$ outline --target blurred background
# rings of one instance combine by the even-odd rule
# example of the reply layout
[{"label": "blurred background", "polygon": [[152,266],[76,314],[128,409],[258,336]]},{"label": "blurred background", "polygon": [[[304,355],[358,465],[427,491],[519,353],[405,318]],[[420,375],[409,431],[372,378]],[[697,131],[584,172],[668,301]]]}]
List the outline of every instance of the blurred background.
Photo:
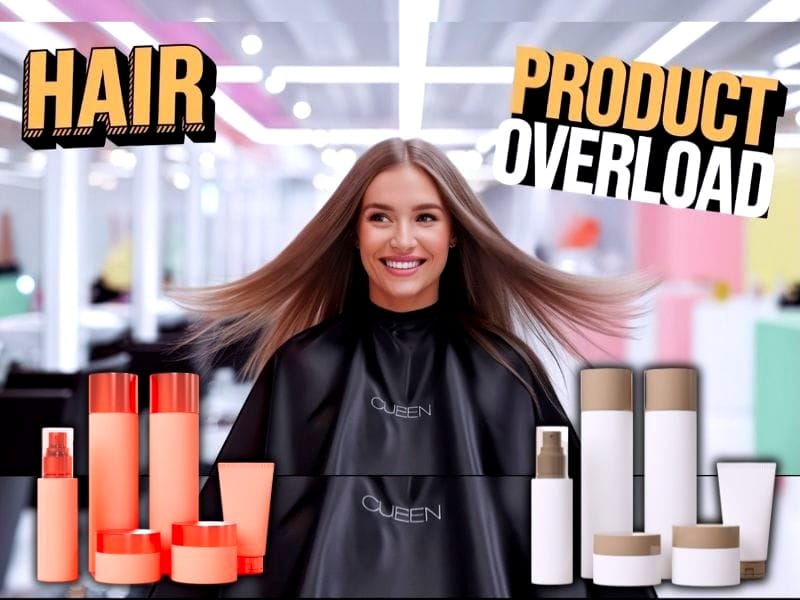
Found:
[{"label": "blurred background", "polygon": [[[580,3],[458,0],[334,0],[217,2],[180,0],[0,0],[0,400],[6,412],[0,422],[0,595],[119,595],[126,592],[84,581],[75,586],[44,586],[35,582],[33,479],[39,472],[39,429],[56,423],[76,427],[76,473],[86,475],[86,374],[94,371],[127,370],[141,375],[142,438],[146,440],[146,374],[171,370],[194,370],[197,366],[173,348],[191,319],[166,297],[172,287],[220,283],[241,277],[275,256],[315,214],[362,151],[375,142],[395,135],[422,137],[442,147],[474,187],[507,238],[562,271],[613,276],[647,268],[665,280],[644,302],[648,311],[630,340],[595,337],[582,344],[587,361],[597,365],[626,363],[636,369],[639,390],[642,368],[658,365],[694,365],[701,371],[699,467],[704,486],[714,485],[715,463],[720,458],[762,457],[780,462],[775,506],[782,526],[773,528],[772,557],[777,557],[768,579],[726,594],[800,595],[791,567],[800,555],[800,487],[791,476],[800,473],[800,218],[800,4],[795,0],[676,0],[644,3],[637,0],[591,0]],[[775,155],[777,167],[769,219],[753,220],[496,183],[492,177],[493,129],[507,116],[516,45],[574,51],[594,59],[604,56],[776,77],[789,88],[786,116],[779,119]],[[88,57],[91,47],[114,45],[126,52],[136,44],[194,43],[218,64],[217,143],[158,147],[33,151],[20,141],[22,60],[29,49],[75,47]],[[224,356],[202,380],[202,468],[210,466],[250,387]],[[565,356],[549,365],[563,404],[578,423],[576,372],[583,362]],[[703,518],[719,518],[716,493],[701,494]],[[681,592],[662,586],[661,595]]]}]

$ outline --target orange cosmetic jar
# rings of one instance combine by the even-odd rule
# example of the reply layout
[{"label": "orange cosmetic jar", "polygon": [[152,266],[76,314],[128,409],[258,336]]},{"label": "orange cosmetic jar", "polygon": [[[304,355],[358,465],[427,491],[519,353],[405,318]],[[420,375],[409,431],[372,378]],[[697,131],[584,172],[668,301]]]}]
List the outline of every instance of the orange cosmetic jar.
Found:
[{"label": "orange cosmetic jar", "polygon": [[160,558],[160,534],[156,531],[145,529],[133,530],[102,530],[97,532],[95,570],[94,577],[97,582],[113,584],[139,584],[157,582],[161,579]]},{"label": "orange cosmetic jar", "polygon": [[237,531],[236,524],[220,521],[193,521],[195,522],[175,523],[172,527],[172,554],[171,579],[177,582],[195,584],[215,584],[230,583],[237,580]]}]

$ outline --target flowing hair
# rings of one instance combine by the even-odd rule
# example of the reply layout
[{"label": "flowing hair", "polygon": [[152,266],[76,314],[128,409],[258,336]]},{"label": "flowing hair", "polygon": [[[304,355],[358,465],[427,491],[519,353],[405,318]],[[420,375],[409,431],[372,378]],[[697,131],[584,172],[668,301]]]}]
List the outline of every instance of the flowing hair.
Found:
[{"label": "flowing hair", "polygon": [[423,140],[391,138],[373,146],[359,158],[327,202],[286,248],[271,261],[240,280],[216,286],[180,292],[174,295],[181,305],[203,317],[187,341],[206,340],[204,353],[213,354],[246,341],[256,342],[243,370],[246,376],[256,376],[282,344],[299,332],[342,313],[349,304],[367,296],[367,276],[355,247],[357,222],[363,196],[372,179],[386,169],[407,163],[422,169],[433,181],[452,220],[457,246],[450,251],[439,285],[439,300],[458,321],[466,333],[518,379],[536,399],[533,389],[508,361],[496,342],[499,337],[518,353],[547,393],[553,392],[541,360],[516,332],[520,329],[534,334],[554,357],[553,340],[578,357],[582,356],[574,340],[590,331],[615,336],[625,335],[628,321],[639,314],[633,302],[653,284],[641,277],[599,278],[572,275],[558,271],[521,250],[503,236],[457,168],[439,149]]}]

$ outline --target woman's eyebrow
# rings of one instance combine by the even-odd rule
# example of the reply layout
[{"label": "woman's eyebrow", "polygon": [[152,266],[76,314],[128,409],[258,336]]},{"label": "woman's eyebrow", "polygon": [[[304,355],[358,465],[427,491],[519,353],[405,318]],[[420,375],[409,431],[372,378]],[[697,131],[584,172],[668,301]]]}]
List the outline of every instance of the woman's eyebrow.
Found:
[{"label": "woman's eyebrow", "polygon": [[[413,207],[412,210],[416,211],[437,209],[435,210],[443,210],[443,206],[433,203],[423,203],[425,204],[420,204]],[[390,211],[395,209],[391,206],[379,203],[371,203],[364,206],[362,210],[372,209],[376,209]]]}]

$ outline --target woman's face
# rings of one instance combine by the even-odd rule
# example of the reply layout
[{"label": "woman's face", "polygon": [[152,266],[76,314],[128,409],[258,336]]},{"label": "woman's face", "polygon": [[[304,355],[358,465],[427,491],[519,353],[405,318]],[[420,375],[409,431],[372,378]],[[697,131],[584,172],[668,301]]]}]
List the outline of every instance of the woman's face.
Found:
[{"label": "woman's face", "polygon": [[439,280],[446,263],[450,244],[454,241],[451,218],[445,209],[435,184],[423,170],[410,164],[402,164],[383,171],[375,177],[366,190],[360,210],[357,233],[361,259],[369,278],[369,291],[371,302],[389,310],[404,312],[426,307],[437,302]]}]

